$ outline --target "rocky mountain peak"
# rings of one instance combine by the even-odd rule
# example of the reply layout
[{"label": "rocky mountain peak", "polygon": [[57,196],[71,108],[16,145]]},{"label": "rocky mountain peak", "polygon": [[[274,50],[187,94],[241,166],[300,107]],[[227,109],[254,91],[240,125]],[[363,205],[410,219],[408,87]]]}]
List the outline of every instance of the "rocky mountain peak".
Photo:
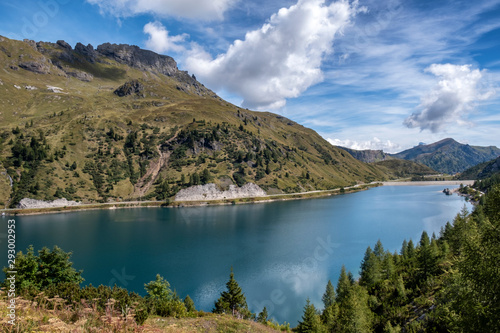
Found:
[{"label": "rocky mountain peak", "polygon": [[120,63],[143,70],[157,72],[168,76],[172,76],[178,72],[177,64],[174,59],[168,56],[158,54],[148,50],[144,50],[134,45],[105,43],[97,47],[97,51],[104,56],[115,60]]},{"label": "rocky mountain peak", "polygon": [[94,48],[90,43],[86,46],[79,42],[78,42],[75,47],[75,52],[85,57],[89,62],[94,63],[95,63],[96,60],[98,56],[98,54]]}]

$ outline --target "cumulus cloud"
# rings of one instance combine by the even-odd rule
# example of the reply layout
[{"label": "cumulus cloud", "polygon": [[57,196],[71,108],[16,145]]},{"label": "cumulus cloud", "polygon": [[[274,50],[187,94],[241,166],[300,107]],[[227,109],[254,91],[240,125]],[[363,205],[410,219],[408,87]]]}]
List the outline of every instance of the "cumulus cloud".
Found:
[{"label": "cumulus cloud", "polygon": [[259,29],[246,33],[244,40],[236,40],[228,49],[226,53],[219,55],[214,59],[199,46],[193,47],[185,62],[186,67],[214,89],[223,89],[243,97],[243,106],[260,109],[275,109],[285,106],[287,98],[297,97],[309,87],[323,80],[321,65],[326,55],[333,52],[333,42],[335,38],[350,21],[358,9],[356,3],[351,4],[346,1],[337,1],[327,5],[325,0],[299,0],[297,4],[287,8],[282,8],[275,14]]},{"label": "cumulus cloud", "polygon": [[441,131],[448,124],[453,123],[462,124],[466,123],[465,117],[473,108],[475,103],[492,97],[493,93],[491,90],[483,89],[481,82],[484,72],[477,69],[471,69],[471,65],[433,64],[425,70],[440,79],[435,88],[421,99],[419,110],[415,112],[404,121],[405,125],[410,128],[419,128],[422,130],[429,130],[434,133]]},{"label": "cumulus cloud", "polygon": [[394,152],[398,151],[402,149],[401,145],[400,145],[389,140],[383,141],[375,136],[372,140],[364,141],[356,141],[347,139],[345,140],[328,138],[327,141],[332,145],[344,147],[357,150],[382,150],[385,152]]},{"label": "cumulus cloud", "polygon": [[144,26],[143,32],[149,35],[149,37],[145,44],[146,44],[147,48],[159,53],[163,53],[168,51],[179,52],[186,50],[183,45],[178,43],[183,43],[188,36],[188,34],[177,35],[175,36],[170,36],[168,31],[166,29],[161,23],[157,22],[150,22]]},{"label": "cumulus cloud", "polygon": [[219,20],[223,18],[224,12],[230,8],[237,0],[146,0],[87,0],[87,2],[94,5],[98,5],[102,13],[107,13],[119,17],[127,17],[146,13],[150,13],[166,17],[171,16],[193,19],[212,20]]}]

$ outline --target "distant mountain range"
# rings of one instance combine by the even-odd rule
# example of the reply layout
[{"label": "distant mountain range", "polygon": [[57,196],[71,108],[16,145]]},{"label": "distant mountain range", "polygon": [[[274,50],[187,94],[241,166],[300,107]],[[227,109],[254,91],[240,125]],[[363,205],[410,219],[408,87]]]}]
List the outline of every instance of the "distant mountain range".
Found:
[{"label": "distant mountain range", "polygon": [[494,146],[483,147],[479,146],[473,146],[466,144],[462,144],[450,138],[447,138],[431,144],[421,144],[410,149],[394,154],[385,153],[380,150],[368,150],[358,151],[342,147],[339,147],[349,152],[352,156],[361,161],[369,163],[393,159],[402,159],[417,162],[427,166],[441,173],[454,174],[462,172],[469,168],[496,158],[500,155],[500,149]]}]

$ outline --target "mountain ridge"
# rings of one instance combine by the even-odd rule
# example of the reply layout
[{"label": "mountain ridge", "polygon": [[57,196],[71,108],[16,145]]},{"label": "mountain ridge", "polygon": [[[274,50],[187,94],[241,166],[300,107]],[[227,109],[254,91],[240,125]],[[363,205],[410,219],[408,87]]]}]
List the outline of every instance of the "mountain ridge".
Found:
[{"label": "mountain ridge", "polygon": [[388,178],[382,169],[360,162],[344,151],[331,145],[314,131],[281,116],[267,112],[257,112],[241,108],[223,100],[186,72],[178,69],[175,59],[133,46],[105,43],[95,49],[90,45],[77,44],[74,49],[63,40],[56,43],[11,40],[0,36],[0,107],[0,163],[15,183],[0,195],[0,203],[14,205],[25,197],[43,200],[63,198],[85,202],[99,202],[141,199],[167,200],[174,197],[179,190],[194,185],[214,183],[223,190],[232,185],[257,184],[270,194],[337,188]]},{"label": "mountain ridge", "polygon": [[362,161],[370,163],[375,162],[394,159],[399,159],[413,161],[427,166],[441,173],[456,174],[464,171],[469,168],[497,157],[500,155],[500,149],[495,146],[473,146],[466,144],[462,144],[451,138],[446,138],[430,144],[420,144],[411,148],[398,153],[386,153],[380,150],[373,150],[357,151],[347,148],[339,147],[349,152],[352,151],[352,156]]}]

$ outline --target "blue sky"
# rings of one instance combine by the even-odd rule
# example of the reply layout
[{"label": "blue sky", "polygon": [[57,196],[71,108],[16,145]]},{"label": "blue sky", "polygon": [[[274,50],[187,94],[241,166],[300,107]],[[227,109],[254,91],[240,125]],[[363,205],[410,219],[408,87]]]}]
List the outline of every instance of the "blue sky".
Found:
[{"label": "blue sky", "polygon": [[450,136],[463,143],[500,146],[500,137],[497,133],[500,123],[500,0],[457,1],[387,0],[332,1],[312,0],[245,1],[237,0],[33,0],[15,2],[0,0],[0,34],[9,38],[54,41],[62,39],[74,46],[78,42],[96,46],[105,42],[134,44],[175,58],[180,68],[196,75],[198,80],[232,103],[256,110],[268,110],[285,116],[314,129],[330,142],[358,149],[383,149],[389,152],[396,152],[423,142],[430,143]]}]

